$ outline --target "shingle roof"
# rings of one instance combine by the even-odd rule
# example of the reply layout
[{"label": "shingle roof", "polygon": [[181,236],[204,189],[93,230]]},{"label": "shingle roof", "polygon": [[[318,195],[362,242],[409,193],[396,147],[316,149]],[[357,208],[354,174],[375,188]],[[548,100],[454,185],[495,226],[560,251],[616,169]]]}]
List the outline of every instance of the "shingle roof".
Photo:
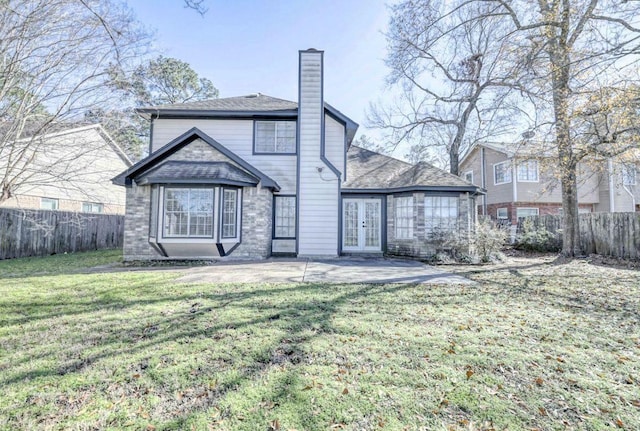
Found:
[{"label": "shingle roof", "polygon": [[412,188],[430,188],[439,189],[446,187],[475,191],[479,190],[476,186],[457,176],[424,162],[419,163],[414,165],[391,157],[358,147],[353,145],[347,153],[347,165],[348,179],[341,189],[374,190],[382,189],[393,190]]},{"label": "shingle roof", "polygon": [[180,161],[168,161],[134,178],[136,183],[140,185],[163,183],[187,183],[191,184],[196,183],[236,185],[257,185],[260,180],[239,168],[227,162],[202,162]]},{"label": "shingle roof", "polygon": [[215,99],[211,99],[184,103],[169,104],[146,107],[139,110],[141,111],[168,110],[186,110],[191,111],[195,110],[212,111],[229,111],[233,112],[252,111],[277,111],[296,110],[298,103],[257,93],[244,96]]}]

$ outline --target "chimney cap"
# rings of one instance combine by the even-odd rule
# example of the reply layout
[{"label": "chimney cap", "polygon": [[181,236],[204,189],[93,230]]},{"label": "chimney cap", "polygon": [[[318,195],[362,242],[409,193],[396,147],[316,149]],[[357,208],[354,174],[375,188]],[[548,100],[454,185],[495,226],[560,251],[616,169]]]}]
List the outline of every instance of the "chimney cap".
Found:
[{"label": "chimney cap", "polygon": [[324,51],[313,48],[309,48],[305,50],[301,50],[300,52],[308,52],[319,53],[323,53]]}]

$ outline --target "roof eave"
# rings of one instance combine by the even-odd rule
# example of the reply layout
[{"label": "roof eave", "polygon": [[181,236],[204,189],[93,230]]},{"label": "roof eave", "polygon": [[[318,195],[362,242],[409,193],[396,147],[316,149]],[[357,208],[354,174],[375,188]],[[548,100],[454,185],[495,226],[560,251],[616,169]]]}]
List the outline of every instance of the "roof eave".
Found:
[{"label": "roof eave", "polygon": [[284,117],[293,117],[297,116],[297,109],[269,110],[256,110],[248,111],[226,110],[199,110],[169,109],[137,108],[136,110],[144,119],[159,118],[217,118],[222,117],[227,118],[231,117],[236,118],[273,117],[275,118]]},{"label": "roof eave", "polygon": [[467,192],[477,194],[486,194],[486,190],[475,186],[424,186],[417,185],[413,186],[392,187],[386,188],[341,188],[342,193],[352,193],[356,194],[371,193],[388,194],[415,191],[426,191],[449,192]]}]

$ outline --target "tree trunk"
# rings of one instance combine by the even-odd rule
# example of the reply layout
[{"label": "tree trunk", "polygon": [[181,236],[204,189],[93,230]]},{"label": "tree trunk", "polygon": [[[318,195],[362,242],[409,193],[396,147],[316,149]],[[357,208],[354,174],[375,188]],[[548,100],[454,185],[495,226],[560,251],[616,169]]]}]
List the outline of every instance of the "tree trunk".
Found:
[{"label": "tree trunk", "polygon": [[453,145],[450,151],[450,173],[457,176],[459,173],[459,145]]},{"label": "tree trunk", "polygon": [[577,191],[576,166],[562,168],[563,173],[561,180],[562,195],[563,217],[563,244],[562,255],[569,257],[573,257],[581,254],[579,239],[579,223],[578,200]]}]

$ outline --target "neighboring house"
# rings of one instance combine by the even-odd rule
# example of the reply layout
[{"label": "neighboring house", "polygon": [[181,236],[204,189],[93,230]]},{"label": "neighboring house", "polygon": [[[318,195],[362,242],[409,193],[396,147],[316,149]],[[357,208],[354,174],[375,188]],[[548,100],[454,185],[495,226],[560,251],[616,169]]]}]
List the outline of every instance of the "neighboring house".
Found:
[{"label": "neighboring house", "polygon": [[332,257],[347,253],[382,254],[386,252],[416,256],[433,255],[439,243],[431,237],[436,233],[446,232],[465,241],[473,226],[475,197],[482,190],[466,181],[426,164],[413,165],[351,145],[358,125],[323,100],[323,52],[312,49],[299,52],[299,86],[298,103],[260,94],[140,109],[151,121],[150,155],[115,178],[113,182],[127,187],[124,257],[127,261],[172,258],[208,258],[221,256],[263,258],[276,254]]},{"label": "neighboring house", "polygon": [[[132,165],[131,161],[100,125],[96,124],[66,129],[17,141],[18,145],[12,144],[14,148],[20,148],[19,144],[24,143],[26,162],[13,162],[14,171],[20,172],[16,187],[12,192],[12,197],[3,202],[0,206],[27,209],[40,209],[95,213],[124,214],[126,194],[122,188],[112,184],[112,177]],[[0,168],[6,167],[10,156],[0,161]]]},{"label": "neighboring house", "polygon": [[[515,226],[519,217],[562,213],[562,200],[560,182],[557,173],[557,159],[539,147],[515,144],[511,146],[501,143],[481,143],[471,147],[460,161],[460,176],[486,190],[486,195],[477,200],[479,213]],[[632,211],[639,210],[636,202],[640,202],[640,191],[636,183],[636,168],[634,164],[621,164],[610,161],[592,161],[580,164],[578,170],[578,200],[580,212],[614,211]]]}]

